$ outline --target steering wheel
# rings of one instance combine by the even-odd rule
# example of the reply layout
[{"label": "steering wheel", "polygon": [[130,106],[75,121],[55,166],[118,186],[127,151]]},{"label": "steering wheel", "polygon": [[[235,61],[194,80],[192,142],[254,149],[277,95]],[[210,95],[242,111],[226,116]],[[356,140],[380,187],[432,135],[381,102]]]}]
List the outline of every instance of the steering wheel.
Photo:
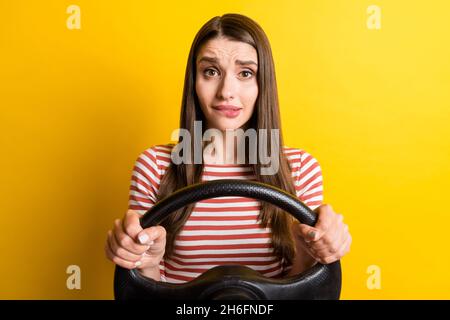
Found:
[{"label": "steering wheel", "polygon": [[[114,279],[114,293],[115,299],[160,299],[169,300],[188,299],[211,300],[292,300],[339,299],[341,288],[341,271],[340,260],[330,264],[325,265],[317,263],[311,268],[297,275],[279,279],[267,278],[257,271],[243,265],[223,265],[212,268],[193,280],[182,284],[178,284],[156,281],[141,274],[135,269],[130,270],[116,265]],[[312,226],[317,222],[317,215],[296,197],[279,188],[259,182],[234,179],[219,179],[187,186],[178,190],[155,204],[140,220],[142,228],[146,228],[156,225],[173,212],[189,204],[210,198],[226,196],[240,196],[252,198],[268,202],[288,212],[302,223]]]}]

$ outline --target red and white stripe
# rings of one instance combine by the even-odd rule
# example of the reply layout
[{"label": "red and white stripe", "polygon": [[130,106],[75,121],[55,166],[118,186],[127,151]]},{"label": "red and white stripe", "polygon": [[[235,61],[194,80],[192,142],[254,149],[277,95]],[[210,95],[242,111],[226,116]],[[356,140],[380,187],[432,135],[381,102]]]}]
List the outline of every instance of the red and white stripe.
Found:
[{"label": "red and white stripe", "polygon": [[[228,264],[240,264],[250,267],[268,277],[279,277],[283,271],[282,262],[273,253],[273,247],[271,243],[271,227],[261,228],[257,219],[262,205],[258,200],[244,197],[219,197],[197,202],[191,215],[175,240],[175,249],[171,258],[161,261],[160,268],[162,281],[181,283],[192,280],[212,267]],[[161,179],[165,173],[171,161],[170,155],[173,145],[154,145],[140,154],[135,163],[131,178],[129,201],[129,208],[143,214],[154,205],[158,192]],[[323,196],[322,174],[319,162],[302,149],[283,147],[291,168],[297,197],[312,209],[322,204]],[[219,179],[235,179],[256,180],[250,167],[239,165],[215,165],[205,164],[201,181],[209,181]]]}]

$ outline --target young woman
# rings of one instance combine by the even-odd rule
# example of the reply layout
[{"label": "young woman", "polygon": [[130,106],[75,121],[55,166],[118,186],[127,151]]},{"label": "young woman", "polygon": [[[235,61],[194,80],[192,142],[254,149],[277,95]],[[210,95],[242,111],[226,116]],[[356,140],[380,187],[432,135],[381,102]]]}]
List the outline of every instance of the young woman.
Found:
[{"label": "young woman", "polygon": [[[226,264],[242,264],[257,270],[267,277],[282,277],[297,274],[311,267],[317,262],[328,264],[340,259],[349,251],[352,239],[341,215],[334,212],[330,205],[323,204],[321,168],[315,158],[303,150],[284,146],[281,131],[275,71],[270,45],[265,33],[257,23],[247,17],[237,14],[227,14],[211,19],[200,29],[193,42],[187,63],[180,121],[180,127],[193,135],[196,123],[203,123],[202,130],[215,129],[223,133],[223,140],[218,135],[209,144],[201,142],[202,150],[214,150],[209,153],[202,152],[202,163],[189,162],[176,164],[172,160],[173,144],[156,145],[146,150],[138,157],[133,170],[130,189],[129,210],[121,220],[117,219],[108,234],[105,250],[107,257],[119,266],[130,269],[136,268],[144,275],[159,281],[178,283],[190,281],[214,266]],[[158,201],[181,187],[210,180],[227,178],[255,180],[275,186],[295,195],[318,214],[318,223],[313,227],[300,224],[287,213],[270,204],[243,197],[222,197],[201,201],[176,211],[159,225],[144,230],[140,227],[139,218]],[[265,141],[268,151],[275,145],[283,147],[274,154],[279,166],[273,174],[262,174],[261,157],[251,163],[237,161],[237,148],[248,144],[248,140],[225,140],[226,134],[239,129],[262,132],[266,129],[269,136]],[[244,158],[248,161],[252,155],[249,145]],[[280,134],[271,140],[270,132],[278,129]],[[256,150],[262,149],[260,139]],[[196,142],[191,140],[192,151]]]}]

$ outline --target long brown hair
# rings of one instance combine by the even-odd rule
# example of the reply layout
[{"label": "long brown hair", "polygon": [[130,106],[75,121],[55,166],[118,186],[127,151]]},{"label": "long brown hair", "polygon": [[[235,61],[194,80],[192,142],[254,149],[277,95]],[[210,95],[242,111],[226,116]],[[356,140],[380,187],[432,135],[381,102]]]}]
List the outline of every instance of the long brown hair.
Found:
[{"label": "long brown hair", "polygon": [[[272,129],[279,129],[279,169],[275,175],[260,175],[262,165],[258,157],[257,163],[251,165],[256,180],[277,187],[295,195],[295,191],[290,166],[282,149],[284,145],[281,130],[278,95],[272,54],[269,42],[263,30],[256,22],[245,16],[238,14],[227,14],[210,19],[200,30],[194,39],[190,50],[186,69],[180,119],[180,127],[187,130],[194,136],[194,121],[206,121],[201,110],[195,88],[196,70],[196,58],[201,46],[213,38],[224,37],[230,40],[245,42],[253,46],[256,50],[258,57],[258,66],[257,79],[259,90],[253,113],[246,126],[259,132],[259,129],[266,129],[269,137]],[[290,231],[292,217],[282,210],[262,200],[259,218],[263,228],[270,226],[272,233],[272,243],[275,255],[283,261],[285,265],[291,265],[295,254],[295,247]],[[160,182],[160,188],[157,196],[160,201],[178,189],[189,185],[201,182],[201,176],[203,169],[203,164],[195,164],[192,158],[190,163],[182,163],[178,165],[172,162]],[[174,251],[174,240],[189,217],[195,204],[191,204],[174,212],[160,224],[167,230],[167,240],[165,257],[170,257]],[[271,139],[266,139],[266,150],[271,150]],[[194,139],[191,139],[192,149],[194,151]],[[249,148],[245,148],[248,157]],[[183,141],[180,134],[179,142]]]}]

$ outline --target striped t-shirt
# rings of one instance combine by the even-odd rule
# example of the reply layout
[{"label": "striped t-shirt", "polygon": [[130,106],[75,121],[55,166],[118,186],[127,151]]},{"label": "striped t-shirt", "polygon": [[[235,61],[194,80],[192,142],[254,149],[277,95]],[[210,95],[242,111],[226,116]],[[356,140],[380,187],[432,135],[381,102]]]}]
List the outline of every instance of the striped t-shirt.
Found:
[{"label": "striped t-shirt", "polygon": [[[227,264],[238,264],[247,266],[258,271],[266,277],[278,277],[284,272],[283,263],[273,252],[270,226],[266,228],[260,228],[258,217],[261,207],[260,201],[251,198],[226,196],[203,200],[196,203],[191,215],[175,240],[175,248],[172,256],[160,262],[161,281],[176,283],[183,283],[193,279],[215,266]],[[160,182],[170,163],[173,144],[152,146],[140,154],[136,161],[132,172],[128,208],[143,214],[153,206],[156,201]],[[291,168],[297,197],[313,210],[323,203],[323,190],[321,169],[317,160],[305,151],[295,148],[283,147]],[[240,164],[205,164],[201,179],[202,182],[219,179],[236,179],[255,180],[251,167]]]}]

